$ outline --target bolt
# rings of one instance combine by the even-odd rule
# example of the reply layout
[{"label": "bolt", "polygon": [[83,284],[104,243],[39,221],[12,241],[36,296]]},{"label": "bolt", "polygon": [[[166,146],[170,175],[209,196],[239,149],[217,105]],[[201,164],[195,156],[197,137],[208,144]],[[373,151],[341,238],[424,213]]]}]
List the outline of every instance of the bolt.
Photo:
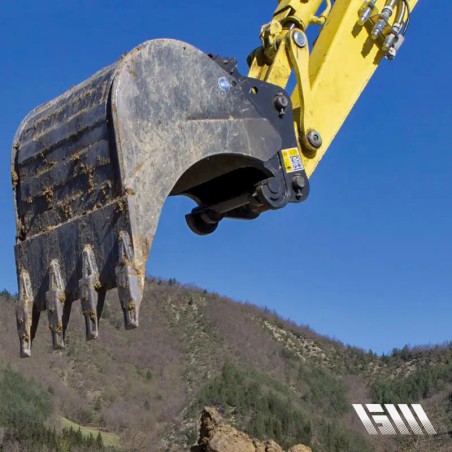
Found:
[{"label": "bolt", "polygon": [[267,181],[267,186],[270,192],[275,195],[280,193],[282,190],[281,182],[277,178],[273,177]]},{"label": "bolt", "polygon": [[386,37],[382,48],[383,52],[388,52],[393,46],[396,43],[397,39],[397,35],[393,33],[391,33]]},{"label": "bolt", "polygon": [[274,105],[276,109],[282,115],[286,114],[285,113],[285,109],[289,106],[289,101],[288,97],[281,93],[280,93],[275,97],[274,104]]},{"label": "bolt", "polygon": [[382,35],[387,23],[393,12],[393,10],[391,7],[387,7],[385,6],[382,11],[382,12],[379,17],[380,17],[373,28],[371,35],[371,40],[376,40]]},{"label": "bolt", "polygon": [[370,17],[373,11],[373,8],[369,6],[370,7],[366,7],[365,9],[360,16],[360,17],[357,22],[360,26],[364,25]]},{"label": "bolt", "polygon": [[301,48],[305,47],[307,43],[307,39],[305,34],[303,32],[299,31],[295,31],[293,34],[293,39],[296,45]]},{"label": "bolt", "polygon": [[313,129],[309,130],[306,137],[309,144],[313,147],[317,149],[318,148],[322,145],[322,140],[321,136],[319,132]]},{"label": "bolt", "polygon": [[378,20],[376,24],[372,30],[371,35],[371,39],[375,41],[381,36],[383,28],[385,24],[385,22],[380,19],[381,20]]},{"label": "bolt", "polygon": [[299,175],[295,175],[292,180],[292,185],[294,189],[300,189],[305,187],[306,183],[305,179],[301,175],[297,174]]},{"label": "bolt", "polygon": [[293,177],[292,182],[292,186],[295,193],[295,195],[297,199],[301,199],[303,195],[302,190],[305,187],[306,183],[305,179],[300,175],[297,175]]}]

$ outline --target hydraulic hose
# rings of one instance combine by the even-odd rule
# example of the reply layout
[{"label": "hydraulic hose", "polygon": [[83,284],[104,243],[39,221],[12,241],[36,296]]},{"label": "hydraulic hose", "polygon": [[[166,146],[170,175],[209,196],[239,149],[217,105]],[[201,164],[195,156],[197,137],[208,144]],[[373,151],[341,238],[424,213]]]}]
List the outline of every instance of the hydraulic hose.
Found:
[{"label": "hydraulic hose", "polygon": [[399,36],[399,33],[402,27],[404,18],[406,13],[406,5],[404,0],[398,0],[397,12],[394,23],[392,27],[392,32],[386,37],[382,48],[384,52],[388,52],[393,46],[396,42]]},{"label": "hydraulic hose", "polygon": [[397,14],[395,20],[394,27],[397,27],[399,31],[400,30],[402,26],[406,12],[406,4],[403,0],[399,0],[398,3]]}]

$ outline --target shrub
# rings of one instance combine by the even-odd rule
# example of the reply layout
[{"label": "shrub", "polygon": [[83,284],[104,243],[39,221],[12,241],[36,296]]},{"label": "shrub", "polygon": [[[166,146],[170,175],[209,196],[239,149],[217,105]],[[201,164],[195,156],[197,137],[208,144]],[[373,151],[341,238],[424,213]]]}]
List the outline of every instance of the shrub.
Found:
[{"label": "shrub", "polygon": [[5,369],[0,382],[0,424],[6,427],[13,427],[19,425],[40,425],[50,416],[53,410],[51,395],[38,383],[32,380],[28,380],[19,373],[10,369]]}]

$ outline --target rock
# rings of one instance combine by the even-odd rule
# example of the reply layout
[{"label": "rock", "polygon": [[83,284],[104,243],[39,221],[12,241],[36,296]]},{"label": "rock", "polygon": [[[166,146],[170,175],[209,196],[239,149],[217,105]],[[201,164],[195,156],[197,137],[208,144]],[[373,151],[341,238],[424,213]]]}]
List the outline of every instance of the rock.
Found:
[{"label": "rock", "polygon": [[292,446],[288,451],[289,452],[312,452],[312,449],[309,447],[302,445],[294,445],[296,446]]},{"label": "rock", "polygon": [[283,450],[275,441],[271,440],[266,441],[262,442],[255,440],[254,439],[253,443],[255,447],[255,452],[284,452]]},{"label": "rock", "polygon": [[[247,435],[226,423],[216,409],[212,407],[205,407],[202,413],[201,418],[200,434],[197,445],[192,447],[190,452],[285,452],[274,440],[260,441],[251,438]],[[313,452],[309,447],[301,445],[295,445],[288,452]]]},{"label": "rock", "polygon": [[211,407],[205,407],[202,413],[201,418],[200,435],[197,446],[194,446],[191,450],[194,452],[235,452],[239,451],[248,452],[255,452],[256,450],[252,441],[247,435],[224,423],[223,419],[216,409]]}]

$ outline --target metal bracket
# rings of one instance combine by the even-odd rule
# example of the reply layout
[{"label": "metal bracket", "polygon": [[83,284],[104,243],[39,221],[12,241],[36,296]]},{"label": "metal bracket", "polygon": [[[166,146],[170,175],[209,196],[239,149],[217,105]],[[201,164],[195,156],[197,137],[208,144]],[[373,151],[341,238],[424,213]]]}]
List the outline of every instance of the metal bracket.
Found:
[{"label": "metal bracket", "polygon": [[250,75],[278,85],[284,88],[288,81],[293,68],[295,72],[297,83],[293,93],[292,98],[295,127],[299,138],[299,147],[304,156],[309,159],[315,157],[317,151],[322,145],[321,133],[313,127],[313,115],[310,107],[312,103],[311,96],[311,84],[309,76],[309,66],[310,56],[307,36],[301,28],[296,27],[289,30],[282,30],[278,37],[281,41],[272,56],[270,65],[265,62],[266,48],[256,51],[251,57],[251,66]]},{"label": "metal bracket", "polygon": [[292,96],[292,100],[294,108],[294,119],[295,125],[298,129],[298,134],[300,141],[300,147],[304,155],[309,158],[313,158],[322,144],[321,136],[320,132],[313,128],[313,115],[310,106],[312,105],[311,94],[311,85],[309,75],[309,61],[310,57],[308,40],[304,32],[298,29],[294,29],[287,35],[286,42],[288,57],[289,61],[295,72],[297,83]]}]

